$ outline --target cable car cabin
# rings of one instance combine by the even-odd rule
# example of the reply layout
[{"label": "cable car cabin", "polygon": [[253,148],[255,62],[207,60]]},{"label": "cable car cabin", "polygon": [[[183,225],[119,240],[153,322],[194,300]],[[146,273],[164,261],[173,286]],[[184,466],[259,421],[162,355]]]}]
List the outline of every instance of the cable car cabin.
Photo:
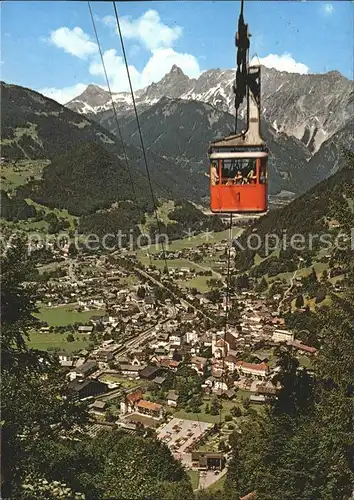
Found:
[{"label": "cable car cabin", "polygon": [[219,213],[265,213],[268,207],[267,184],[267,170],[268,150],[260,132],[260,84],[261,70],[260,65],[248,66],[247,111],[247,128],[245,132],[227,137],[213,142],[209,146],[210,174],[210,207],[212,212]]},{"label": "cable car cabin", "polygon": [[267,165],[268,153],[265,147],[258,150],[247,151],[215,152],[210,154],[210,207],[212,212],[217,213],[263,213],[267,211]]}]

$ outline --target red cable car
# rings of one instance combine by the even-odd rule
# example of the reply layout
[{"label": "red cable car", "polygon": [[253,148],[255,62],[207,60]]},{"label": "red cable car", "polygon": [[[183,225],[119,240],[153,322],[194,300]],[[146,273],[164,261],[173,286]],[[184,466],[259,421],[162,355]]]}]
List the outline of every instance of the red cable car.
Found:
[{"label": "red cable car", "polygon": [[213,213],[265,213],[268,207],[267,182],[267,170],[268,150],[265,143],[260,134],[260,93],[261,71],[260,66],[248,66],[248,58],[249,36],[247,26],[243,21],[243,1],[239,23],[239,31],[236,37],[236,44],[238,48],[236,82],[235,92],[236,122],[238,108],[242,101],[244,96],[247,96],[247,130],[239,134],[233,134],[226,138],[211,143],[209,148],[210,172],[210,208]]}]

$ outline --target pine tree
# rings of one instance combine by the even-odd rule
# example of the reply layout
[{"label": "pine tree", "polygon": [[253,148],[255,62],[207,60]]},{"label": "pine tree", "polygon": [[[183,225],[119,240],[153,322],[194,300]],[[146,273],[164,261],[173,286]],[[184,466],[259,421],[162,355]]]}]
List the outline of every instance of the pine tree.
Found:
[{"label": "pine tree", "polygon": [[302,294],[301,294],[297,296],[295,303],[295,307],[298,308],[302,308],[304,305],[304,299]]}]

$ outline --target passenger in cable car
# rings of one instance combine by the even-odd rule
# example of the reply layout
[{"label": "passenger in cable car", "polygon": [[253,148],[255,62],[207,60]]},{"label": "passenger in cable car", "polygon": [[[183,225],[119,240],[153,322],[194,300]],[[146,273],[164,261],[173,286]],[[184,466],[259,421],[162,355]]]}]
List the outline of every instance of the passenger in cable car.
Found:
[{"label": "passenger in cable car", "polygon": [[242,184],[243,182],[243,176],[240,170],[238,170],[236,175],[235,178],[235,184]]},{"label": "passenger in cable car", "polygon": [[253,184],[255,184],[257,181],[257,176],[254,170],[255,169],[251,169],[247,176],[248,182],[248,183]]},{"label": "passenger in cable car", "polygon": [[266,164],[263,160],[263,162],[261,162],[260,172],[260,176],[259,180],[260,184],[266,184],[267,182],[267,173]]},{"label": "passenger in cable car", "polygon": [[213,185],[217,185],[219,181],[219,176],[217,170],[216,164],[214,162],[211,167],[211,184]]}]

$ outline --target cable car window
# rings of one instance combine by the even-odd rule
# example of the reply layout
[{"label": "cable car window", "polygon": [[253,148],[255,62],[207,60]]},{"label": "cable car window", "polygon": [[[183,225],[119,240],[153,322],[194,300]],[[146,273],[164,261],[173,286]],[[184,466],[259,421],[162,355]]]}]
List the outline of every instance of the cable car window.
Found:
[{"label": "cable car window", "polygon": [[260,184],[266,184],[267,182],[267,160],[266,158],[262,158],[261,160],[260,167],[260,180],[259,178]]},{"label": "cable car window", "polygon": [[222,162],[222,185],[247,184],[256,183],[257,181],[256,159],[223,159]]}]

